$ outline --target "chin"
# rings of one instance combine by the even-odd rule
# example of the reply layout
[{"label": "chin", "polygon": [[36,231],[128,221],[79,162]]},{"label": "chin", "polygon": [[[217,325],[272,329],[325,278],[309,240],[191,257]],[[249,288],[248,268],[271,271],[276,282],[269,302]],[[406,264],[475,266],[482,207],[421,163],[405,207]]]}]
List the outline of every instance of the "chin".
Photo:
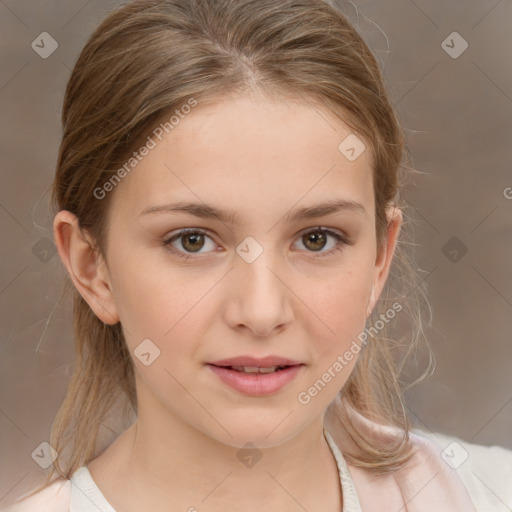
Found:
[{"label": "chin", "polygon": [[[225,419],[221,422],[226,430],[222,428],[218,428],[213,432],[207,433],[211,437],[224,444],[240,449],[247,448],[247,443],[262,449],[278,446],[284,443],[294,436],[306,426],[301,426],[291,423],[290,419],[294,414],[289,415],[289,410],[277,415],[267,415],[264,419],[258,411],[252,415],[248,412],[243,413],[243,419],[228,421]],[[282,421],[288,414],[288,420]]]}]

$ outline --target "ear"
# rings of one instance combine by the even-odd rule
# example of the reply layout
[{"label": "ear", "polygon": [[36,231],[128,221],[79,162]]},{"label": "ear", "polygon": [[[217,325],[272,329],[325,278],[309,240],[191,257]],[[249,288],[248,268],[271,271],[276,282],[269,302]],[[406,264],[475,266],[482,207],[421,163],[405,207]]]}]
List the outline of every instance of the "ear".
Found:
[{"label": "ear", "polygon": [[366,313],[367,318],[370,316],[381,293],[386,282],[396,246],[403,219],[401,210],[393,206],[386,208],[386,213],[388,221],[387,228],[387,238],[383,243],[377,254],[371,290]]},{"label": "ear", "polygon": [[111,325],[119,322],[119,317],[112,291],[107,265],[90,239],[79,227],[77,217],[69,211],[61,210],[56,215],[53,222],[54,236],[59,255],[69,274],[75,287],[97,316],[103,322]]}]

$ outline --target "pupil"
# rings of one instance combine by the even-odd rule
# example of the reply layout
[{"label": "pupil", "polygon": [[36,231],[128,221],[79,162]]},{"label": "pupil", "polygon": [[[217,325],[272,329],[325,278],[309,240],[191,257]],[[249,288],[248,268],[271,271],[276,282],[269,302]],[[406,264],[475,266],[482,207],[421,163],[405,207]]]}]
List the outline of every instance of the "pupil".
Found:
[{"label": "pupil", "polygon": [[[185,243],[183,245],[187,250],[191,250],[192,252],[196,252],[196,250],[200,250],[202,247],[204,243],[204,239],[202,240],[201,240],[203,236],[202,234],[190,234],[184,236]],[[203,243],[201,243],[199,247],[194,248],[194,244],[198,242],[200,239]],[[192,246],[191,248],[189,243],[192,239]]]},{"label": "pupil", "polygon": [[[307,241],[308,242],[311,241],[313,242],[313,247],[310,247],[314,250],[318,250],[322,249],[325,245],[326,241],[326,237],[325,233],[319,231],[319,232],[312,233],[305,235],[304,239],[305,243],[305,245],[309,247]],[[320,244],[319,242],[320,239]]]}]

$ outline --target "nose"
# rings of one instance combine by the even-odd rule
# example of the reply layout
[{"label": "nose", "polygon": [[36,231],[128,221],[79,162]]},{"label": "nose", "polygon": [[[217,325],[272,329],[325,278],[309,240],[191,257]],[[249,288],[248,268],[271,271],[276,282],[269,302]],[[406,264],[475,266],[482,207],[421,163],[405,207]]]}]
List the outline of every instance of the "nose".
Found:
[{"label": "nose", "polygon": [[230,283],[231,291],[225,311],[225,320],[231,328],[241,331],[245,330],[257,337],[268,337],[286,327],[293,319],[292,299],[293,295],[291,283],[287,282],[286,274],[277,263],[275,258],[271,257],[270,252],[265,250],[254,262],[249,263],[240,258],[235,263],[235,267],[230,274]]}]

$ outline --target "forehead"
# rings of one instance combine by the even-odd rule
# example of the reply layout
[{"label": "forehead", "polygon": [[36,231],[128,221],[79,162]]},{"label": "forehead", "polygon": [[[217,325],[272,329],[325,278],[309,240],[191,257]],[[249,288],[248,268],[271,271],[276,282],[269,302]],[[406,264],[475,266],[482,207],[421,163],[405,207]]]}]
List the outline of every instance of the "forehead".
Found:
[{"label": "forehead", "polygon": [[[281,209],[292,206],[303,198],[308,204],[318,199],[324,200],[338,191],[337,197],[343,197],[343,192],[352,199],[368,203],[373,197],[372,174],[369,147],[362,151],[363,140],[355,136],[352,129],[332,113],[309,101],[244,96],[199,103],[186,114],[182,114],[169,133],[164,132],[160,140],[152,134],[155,145],[117,186],[112,201],[112,209],[125,216],[137,216],[146,207],[176,200],[204,201],[237,209],[267,210],[271,207]],[[355,159],[346,158],[347,144],[354,146],[354,142],[361,144],[356,149],[361,154]]]}]

